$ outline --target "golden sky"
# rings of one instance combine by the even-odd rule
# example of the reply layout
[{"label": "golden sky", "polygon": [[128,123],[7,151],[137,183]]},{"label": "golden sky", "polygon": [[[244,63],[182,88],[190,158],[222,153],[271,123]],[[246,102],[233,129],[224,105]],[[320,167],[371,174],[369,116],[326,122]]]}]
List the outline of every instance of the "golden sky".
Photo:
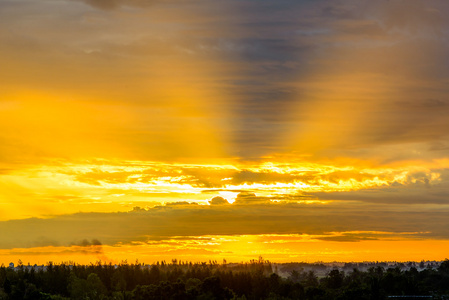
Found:
[{"label": "golden sky", "polygon": [[350,0],[229,0],[162,1],[158,0],[62,0],[54,1],[0,0],[0,264],[20,260],[31,263],[74,260],[86,263],[99,259],[113,261],[140,259],[150,263],[161,259],[246,261],[261,256],[274,261],[337,261],[445,259],[449,250],[449,72],[449,3],[444,0],[392,0],[388,1]]}]

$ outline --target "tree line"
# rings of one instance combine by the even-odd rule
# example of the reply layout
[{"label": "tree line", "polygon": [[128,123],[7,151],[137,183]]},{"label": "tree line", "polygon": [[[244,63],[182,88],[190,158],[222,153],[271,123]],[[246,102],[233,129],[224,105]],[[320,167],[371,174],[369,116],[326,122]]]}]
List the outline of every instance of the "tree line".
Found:
[{"label": "tree line", "polygon": [[334,268],[319,278],[314,271],[306,271],[301,268],[292,270],[284,276],[280,276],[269,261],[255,260],[245,264],[191,263],[174,261],[170,263],[162,262],[150,266],[139,263],[129,264],[124,262],[118,265],[97,263],[88,265],[79,265],[72,263],[55,264],[50,262],[43,267],[19,265],[15,268],[0,266],[0,299],[43,299],[47,300],[74,299],[148,299],[152,300],[227,299],[241,300],[260,299],[274,300],[293,299],[315,300],[344,299],[370,300],[385,299],[391,295],[403,296],[410,295],[431,296],[435,299],[449,299],[449,272],[449,260],[444,261],[436,268],[429,268],[419,271],[414,267],[404,270],[396,266],[387,268],[380,266],[370,268],[366,271],[359,271],[356,267],[351,271],[344,271]]}]

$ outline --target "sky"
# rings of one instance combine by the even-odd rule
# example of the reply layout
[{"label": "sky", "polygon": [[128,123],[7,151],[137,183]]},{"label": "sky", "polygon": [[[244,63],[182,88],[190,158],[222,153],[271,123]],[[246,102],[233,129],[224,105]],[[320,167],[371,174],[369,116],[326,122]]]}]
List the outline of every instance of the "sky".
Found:
[{"label": "sky", "polygon": [[444,0],[227,0],[0,0],[0,264],[20,261],[41,264],[51,261],[102,262],[141,261],[148,263],[164,260],[242,262],[261,257],[278,262],[305,261],[399,261],[444,260],[449,254],[449,44],[449,2]]}]

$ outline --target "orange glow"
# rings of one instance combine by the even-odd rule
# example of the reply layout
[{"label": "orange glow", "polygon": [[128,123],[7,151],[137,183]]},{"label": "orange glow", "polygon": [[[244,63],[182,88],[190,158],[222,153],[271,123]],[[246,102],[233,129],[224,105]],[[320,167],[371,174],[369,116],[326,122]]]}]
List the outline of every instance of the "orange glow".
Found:
[{"label": "orange glow", "polygon": [[[276,200],[280,195],[303,194],[314,192],[342,192],[381,188],[399,184],[403,186],[417,184],[423,178],[414,178],[413,173],[425,174],[429,184],[437,184],[441,181],[439,171],[431,171],[436,162],[430,162],[428,167],[424,164],[377,167],[371,168],[353,166],[337,166],[315,163],[302,163],[292,164],[269,162],[263,162],[259,165],[226,164],[220,165],[208,165],[133,161],[116,164],[112,161],[101,160],[91,164],[59,162],[55,161],[50,164],[29,166],[6,174],[0,174],[2,190],[0,196],[8,210],[3,210],[0,219],[6,220],[11,219],[72,213],[83,211],[100,211],[104,212],[127,211],[136,206],[152,206],[166,202],[191,201],[205,204],[218,193],[233,203],[239,191],[250,191],[258,195]],[[240,172],[251,172],[255,179],[237,182]],[[295,201],[317,201],[318,199],[304,197]],[[206,188],[202,183],[205,179],[212,181]],[[209,189],[209,194],[202,192]]]},{"label": "orange glow", "polygon": [[383,241],[339,242],[320,241],[313,236],[301,235],[293,236],[287,235],[265,236],[217,236],[197,237],[191,240],[167,240],[152,244],[109,246],[73,247],[46,247],[4,250],[0,250],[0,263],[7,264],[11,262],[16,263],[20,258],[24,263],[39,264],[44,264],[50,261],[56,262],[73,261],[83,264],[94,263],[99,260],[103,262],[117,264],[126,260],[131,264],[137,260],[144,263],[153,263],[164,260],[169,261],[176,258],[185,261],[200,262],[212,260],[216,260],[220,262],[224,259],[229,262],[246,262],[261,256],[273,262],[328,262],[397,261],[445,260],[449,249],[449,242],[440,240],[395,240]]}]

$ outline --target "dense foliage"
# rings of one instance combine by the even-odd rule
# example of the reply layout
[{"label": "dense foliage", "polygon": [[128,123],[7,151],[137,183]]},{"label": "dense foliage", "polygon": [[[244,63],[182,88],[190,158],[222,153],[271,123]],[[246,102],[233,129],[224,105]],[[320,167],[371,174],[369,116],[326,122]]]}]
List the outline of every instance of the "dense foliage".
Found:
[{"label": "dense foliage", "polygon": [[197,264],[187,263],[180,263],[174,260],[170,265],[164,262],[151,266],[136,263],[132,264],[123,263],[118,265],[96,263],[91,265],[59,264],[49,263],[43,267],[20,265],[16,268],[0,267],[0,299],[173,299],[358,299],[385,299],[390,295],[432,295],[434,299],[446,299],[444,295],[449,294],[449,260],[444,261],[436,268],[429,268],[419,271],[414,267],[404,270],[398,267],[386,268],[380,266],[369,268],[366,272],[355,269],[346,272],[338,269],[333,269],[319,279],[313,271],[305,271],[301,268],[290,270],[284,278],[273,272],[271,263],[260,261],[237,265],[219,264],[214,262]]}]

